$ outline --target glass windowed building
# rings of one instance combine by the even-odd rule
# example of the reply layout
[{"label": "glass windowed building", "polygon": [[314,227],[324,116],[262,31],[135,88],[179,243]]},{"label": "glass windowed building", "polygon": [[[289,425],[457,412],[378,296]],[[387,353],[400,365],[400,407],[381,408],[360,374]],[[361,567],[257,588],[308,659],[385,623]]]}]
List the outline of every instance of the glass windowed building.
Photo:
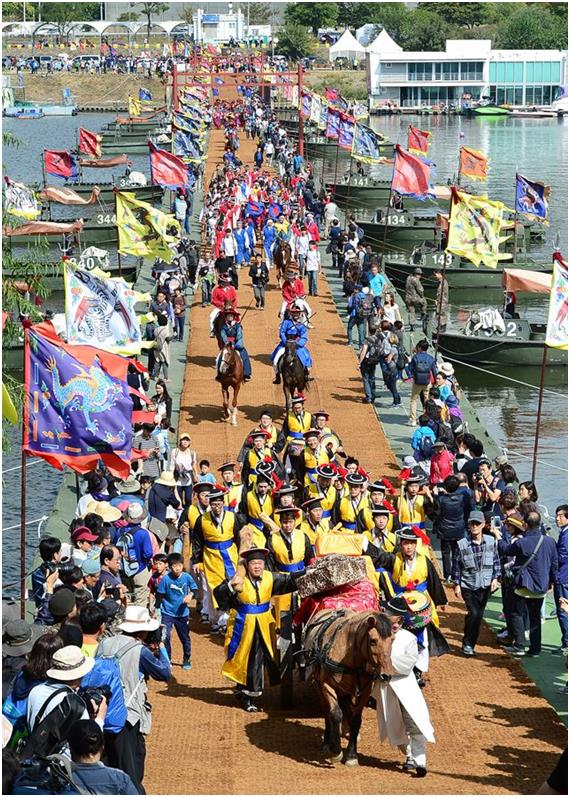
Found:
[{"label": "glass windowed building", "polygon": [[492,50],[490,40],[447,40],[445,52],[405,52],[383,30],[379,37],[367,47],[367,71],[371,110],[387,103],[403,107],[460,104],[462,99],[478,99],[486,96],[498,104],[549,106],[555,99],[559,86],[567,84],[567,51],[538,51]]}]

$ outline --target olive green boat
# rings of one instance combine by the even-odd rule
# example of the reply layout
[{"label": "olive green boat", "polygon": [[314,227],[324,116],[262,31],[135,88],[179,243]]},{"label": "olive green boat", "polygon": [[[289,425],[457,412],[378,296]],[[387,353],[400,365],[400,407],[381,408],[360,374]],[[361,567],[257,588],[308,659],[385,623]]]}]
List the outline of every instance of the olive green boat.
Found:
[{"label": "olive green boat", "polygon": [[[386,179],[377,179],[370,176],[351,175],[349,179],[342,182],[331,182],[326,184],[326,190],[332,194],[336,203],[343,208],[348,207],[356,209],[366,209],[372,207],[378,208],[386,205],[389,199],[391,181]],[[424,202],[414,197],[402,197],[403,209],[418,209],[437,205],[440,209],[449,209],[450,191],[446,186],[435,188],[435,199]]]},{"label": "olive green boat", "polygon": [[445,266],[445,274],[450,290],[466,290],[489,289],[503,290],[503,275],[505,268],[514,268],[545,273],[552,273],[552,263],[536,263],[525,260],[514,262],[512,255],[506,260],[499,262],[496,268],[478,267],[472,263],[457,256],[440,249],[429,252],[413,252],[409,258],[386,257],[383,261],[383,268],[393,285],[399,290],[404,290],[406,281],[416,268],[420,267],[423,273],[422,282],[427,295],[435,295],[438,282],[434,274]]},{"label": "olive green boat", "polygon": [[[546,324],[533,323],[525,319],[514,319],[504,318],[504,330],[496,331],[489,329],[480,330],[476,333],[468,334],[464,330],[442,332],[439,336],[439,351],[443,358],[451,360],[454,364],[461,363],[491,366],[509,367],[532,366],[540,367],[543,360],[546,332]],[[552,348],[548,349],[547,366],[568,367],[568,351]]]},{"label": "olive green boat", "polygon": [[147,131],[130,130],[124,131],[117,129],[113,131],[101,131],[101,137],[103,146],[109,142],[117,142],[122,141],[126,142],[131,141],[146,141],[150,137],[154,138],[163,134],[169,134],[171,130],[159,127],[155,127]]},{"label": "olive green boat", "polygon": [[[148,137],[143,138],[145,139],[126,142],[121,141],[105,144],[103,141],[102,148],[102,157],[121,154],[132,155],[141,155],[148,154]],[[154,142],[160,147],[169,149],[171,145],[171,140],[164,142]]]},{"label": "olive green boat", "polygon": [[[103,248],[114,246],[118,243],[118,231],[114,211],[105,211],[94,215],[86,219],[82,231],[78,236],[83,246],[96,245]],[[9,244],[13,247],[20,247],[44,242],[53,247],[62,246],[63,234],[52,234],[48,235],[44,234],[34,235],[13,235],[8,238]],[[71,224],[77,219],[66,219],[58,218],[56,223]]]},{"label": "olive green boat", "polygon": [[114,198],[115,190],[123,190],[133,193],[138,200],[154,204],[161,203],[164,195],[164,189],[159,185],[131,186],[128,185],[128,177],[124,176],[117,179],[117,183],[103,183],[97,182],[91,183],[65,184],[81,196],[90,196],[94,187],[97,186],[101,189],[100,197],[100,201],[106,204],[114,204]]},{"label": "olive green boat", "polygon": [[[332,158],[341,157],[350,156],[350,151],[343,148],[339,147],[337,143],[328,139],[324,136],[311,136],[306,139],[305,144],[305,151],[308,158],[315,159],[322,157]],[[394,157],[394,144],[390,142],[386,142],[381,148],[381,153],[383,157],[390,158]]]}]

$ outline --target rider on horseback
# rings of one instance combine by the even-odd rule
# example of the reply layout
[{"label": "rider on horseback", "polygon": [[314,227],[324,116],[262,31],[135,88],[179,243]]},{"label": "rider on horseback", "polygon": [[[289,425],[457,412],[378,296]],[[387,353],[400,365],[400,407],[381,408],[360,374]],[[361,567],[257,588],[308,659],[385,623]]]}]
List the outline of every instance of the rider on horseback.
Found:
[{"label": "rider on horseback", "polygon": [[[244,382],[251,380],[251,365],[248,353],[244,345],[243,329],[240,316],[234,309],[225,310],[225,319],[220,331],[220,337],[224,346],[229,344],[233,345],[234,350],[238,352],[242,360],[244,377]],[[220,353],[216,362],[218,369],[220,360]],[[219,372],[216,378],[219,380]]]},{"label": "rider on horseback", "polygon": [[220,313],[228,304],[235,310],[237,307],[237,294],[235,289],[231,284],[231,279],[228,274],[224,273],[218,277],[218,284],[214,289],[212,293],[212,302],[214,309],[211,313],[209,318],[210,326],[210,338],[215,337],[214,324],[216,319]]},{"label": "rider on horseback", "polygon": [[308,330],[306,324],[300,320],[301,313],[301,309],[294,304],[289,310],[291,317],[282,321],[279,331],[280,342],[271,355],[275,371],[275,378],[272,384],[280,384],[281,380],[279,367],[281,359],[285,351],[285,346],[287,342],[292,340],[296,342],[297,350],[297,355],[305,369],[306,378],[309,379],[309,375],[312,364],[312,359],[310,353],[306,347],[308,342]]},{"label": "rider on horseback", "polygon": [[279,317],[283,320],[287,308],[293,303],[305,311],[305,319],[308,321],[313,313],[305,298],[305,287],[303,281],[298,275],[297,271],[291,269],[286,272],[281,292],[282,292],[283,301],[279,313]]}]

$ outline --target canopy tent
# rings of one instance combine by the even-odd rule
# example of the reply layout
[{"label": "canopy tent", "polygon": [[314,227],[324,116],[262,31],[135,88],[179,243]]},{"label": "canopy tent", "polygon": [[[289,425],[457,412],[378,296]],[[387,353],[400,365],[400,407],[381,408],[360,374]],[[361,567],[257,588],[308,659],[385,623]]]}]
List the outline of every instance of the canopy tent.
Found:
[{"label": "canopy tent", "polygon": [[355,59],[362,60],[365,55],[365,48],[361,45],[350,31],[347,28],[338,41],[330,47],[329,54],[329,59],[331,62],[338,58],[345,58],[351,60]]},{"label": "canopy tent", "polygon": [[510,268],[504,270],[503,277],[503,284],[506,291],[514,292],[545,293],[550,293],[551,289],[552,277],[551,273],[540,272],[523,269]]},{"label": "canopy tent", "polygon": [[366,52],[383,55],[387,55],[401,53],[403,52],[403,48],[398,45],[390,36],[384,28],[374,40],[366,49]]}]

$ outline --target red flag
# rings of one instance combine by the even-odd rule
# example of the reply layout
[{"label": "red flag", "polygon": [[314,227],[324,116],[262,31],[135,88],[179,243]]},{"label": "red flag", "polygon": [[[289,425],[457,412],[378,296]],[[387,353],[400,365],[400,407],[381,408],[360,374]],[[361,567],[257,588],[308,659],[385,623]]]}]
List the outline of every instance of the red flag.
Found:
[{"label": "red flag", "polygon": [[339,93],[337,89],[329,87],[326,87],[325,92],[325,96],[327,100],[334,101],[338,99],[339,97]]},{"label": "red flag", "polygon": [[102,136],[87,130],[85,128],[79,127],[79,151],[88,155],[92,155],[98,159],[101,155],[101,146]]},{"label": "red flag", "polygon": [[430,143],[429,139],[432,134],[428,131],[421,130],[410,125],[408,129],[408,150],[414,154],[427,155],[429,149]]},{"label": "red flag", "polygon": [[394,167],[391,186],[391,190],[405,196],[412,196],[422,200],[433,195],[430,185],[431,163],[408,152],[399,145],[395,145]]},{"label": "red flag", "polygon": [[50,175],[67,179],[74,179],[78,176],[77,163],[75,157],[70,152],[64,151],[56,151],[44,150],[44,165],[46,173]]},{"label": "red flag", "polygon": [[471,179],[483,181],[487,179],[487,173],[488,163],[487,158],[483,152],[478,151],[464,146],[460,148],[460,174],[471,178]]},{"label": "red flag", "polygon": [[150,155],[151,179],[151,184],[157,184],[169,189],[173,189],[185,187],[189,184],[188,168],[181,158],[164,150],[158,148],[150,139],[148,143]]}]

